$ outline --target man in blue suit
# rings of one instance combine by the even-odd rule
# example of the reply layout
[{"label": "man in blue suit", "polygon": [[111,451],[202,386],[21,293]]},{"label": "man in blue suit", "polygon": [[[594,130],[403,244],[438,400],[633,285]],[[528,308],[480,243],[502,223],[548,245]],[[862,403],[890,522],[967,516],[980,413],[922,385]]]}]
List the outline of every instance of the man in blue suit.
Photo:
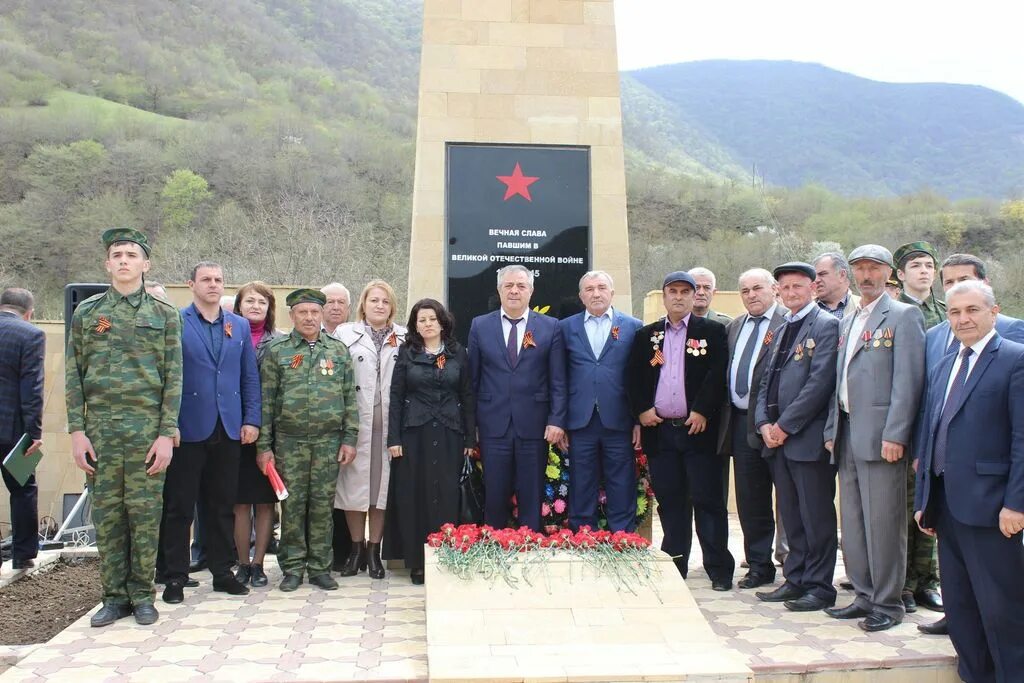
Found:
[{"label": "man in blue suit", "polygon": [[633,337],[642,326],[641,321],[611,308],[614,286],[611,276],[603,271],[590,271],[580,279],[579,296],[586,310],[559,322],[565,343],[569,392],[567,425],[570,462],[569,522],[574,531],[585,525],[597,530],[599,486],[604,482],[608,528],[612,531],[634,531],[636,514],[636,471],[634,450],[639,447],[640,428],[631,415],[626,386],[626,374]]},{"label": "man in blue suit", "polygon": [[479,442],[484,466],[485,497],[485,522],[496,528],[508,527],[510,516],[510,501],[514,492],[518,509],[518,524],[540,530],[544,471],[547,461],[547,445],[563,442],[567,402],[564,342],[556,319],[529,310],[534,274],[523,266],[513,265],[498,270],[497,278],[501,309],[475,318],[471,324],[468,345],[470,373],[477,398]]},{"label": "man in blue suit", "polygon": [[929,377],[926,396],[925,439],[919,448],[914,516],[923,532],[938,535],[942,586],[949,632],[959,659],[959,674],[964,681],[1019,681],[1024,668],[1024,550],[1019,534],[1024,528],[1024,443],[1019,436],[1024,432],[1024,345],[1002,338],[995,329],[998,308],[991,288],[983,282],[965,281],[947,290],[947,317],[961,348],[945,356]]},{"label": "man in blue suit", "polygon": [[192,525],[196,501],[201,495],[204,507],[203,532],[214,590],[241,596],[249,590],[236,580],[230,570],[233,563],[233,506],[236,499],[240,445],[255,442],[261,422],[261,401],[259,377],[249,324],[246,318],[221,310],[220,299],[224,290],[223,268],[217,263],[201,262],[193,268],[188,284],[193,293],[193,303],[182,310],[183,393],[179,417],[180,437],[165,479],[163,516],[161,523],[158,568],[167,581],[162,600],[171,604],[181,602],[189,568],[189,530]]}]

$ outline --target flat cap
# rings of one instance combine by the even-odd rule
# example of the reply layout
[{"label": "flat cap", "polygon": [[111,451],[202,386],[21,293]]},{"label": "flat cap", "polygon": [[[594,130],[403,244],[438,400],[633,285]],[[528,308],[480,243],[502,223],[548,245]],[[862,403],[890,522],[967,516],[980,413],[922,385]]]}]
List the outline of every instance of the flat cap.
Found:
[{"label": "flat cap", "polygon": [[781,274],[788,273],[798,273],[806,276],[813,281],[817,275],[813,266],[804,262],[787,262],[776,267],[773,271],[773,276],[777,279]]},{"label": "flat cap", "polygon": [[680,282],[688,284],[696,291],[696,285],[695,281],[691,275],[685,271],[674,271],[666,275],[663,282],[662,289],[673,283]]},{"label": "flat cap", "polygon": [[935,248],[929,243],[925,241],[916,241],[901,246],[894,252],[893,256],[896,267],[901,268],[907,260],[924,255],[930,256],[937,266],[938,265],[937,252]]},{"label": "flat cap", "polygon": [[848,260],[850,264],[860,260],[871,260],[888,266],[893,267],[893,261],[891,252],[883,246],[872,244],[868,244],[857,247],[850,254]]},{"label": "flat cap", "polygon": [[148,258],[151,250],[147,237],[141,232],[133,228],[119,227],[115,227],[104,231],[101,237],[102,243],[107,251],[114,244],[120,242],[130,242],[140,245]]},{"label": "flat cap", "polygon": [[302,303],[311,303],[323,306],[326,304],[326,296],[319,291],[311,288],[300,288],[288,294],[286,298],[286,304],[289,308]]}]

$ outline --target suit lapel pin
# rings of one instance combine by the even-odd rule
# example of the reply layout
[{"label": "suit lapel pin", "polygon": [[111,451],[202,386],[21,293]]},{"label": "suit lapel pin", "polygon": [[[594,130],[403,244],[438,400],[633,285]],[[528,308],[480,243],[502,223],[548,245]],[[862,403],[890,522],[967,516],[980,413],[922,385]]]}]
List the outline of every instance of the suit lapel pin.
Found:
[{"label": "suit lapel pin", "polygon": [[524,350],[528,348],[534,348],[537,346],[534,339],[533,332],[528,330],[524,335],[522,346]]},{"label": "suit lapel pin", "polygon": [[112,326],[110,319],[105,316],[101,316],[95,326],[95,332],[99,334],[103,334],[107,332]]},{"label": "suit lapel pin", "polygon": [[435,362],[436,366],[439,371],[444,369],[446,363],[446,359],[445,354],[442,352],[437,355]]},{"label": "suit lapel pin", "polygon": [[773,339],[773,331],[769,329],[764,338],[764,345],[770,345]]},{"label": "suit lapel pin", "polygon": [[303,355],[301,353],[297,353],[293,355],[290,364],[290,368],[295,369],[299,368],[302,363],[303,359]]},{"label": "suit lapel pin", "polygon": [[231,322],[224,322],[224,332],[226,337],[231,338],[232,336],[233,326]]},{"label": "suit lapel pin", "polygon": [[611,336],[613,340],[617,340],[619,339],[619,335],[620,329],[618,326],[614,326],[611,330]]}]

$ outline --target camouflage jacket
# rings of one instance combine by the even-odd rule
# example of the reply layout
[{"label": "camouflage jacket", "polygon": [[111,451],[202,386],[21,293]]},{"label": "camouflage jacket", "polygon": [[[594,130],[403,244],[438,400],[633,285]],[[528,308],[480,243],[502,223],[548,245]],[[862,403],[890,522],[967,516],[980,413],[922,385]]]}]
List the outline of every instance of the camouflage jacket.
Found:
[{"label": "camouflage jacket", "polygon": [[86,299],[74,311],[66,354],[66,403],[69,432],[82,431],[93,421],[159,421],[159,435],[172,437],[176,430],[182,390],[181,318],[178,310],[172,305],[149,295],[141,288],[125,297],[112,287],[105,292]]},{"label": "camouflage jacket", "polygon": [[922,302],[910,297],[904,293],[900,294],[899,301],[906,304],[915,305],[919,307],[924,317],[925,329],[929,329],[945,321],[946,319],[946,305],[944,301],[939,300],[933,295],[929,295],[926,301]]},{"label": "camouflage jacket", "polygon": [[274,339],[267,347],[260,368],[263,404],[263,424],[257,444],[257,453],[272,450],[274,434],[283,434],[298,437],[318,437],[340,431],[343,444],[356,446],[359,423],[352,363],[348,350],[344,344],[322,332],[313,349],[303,337],[293,330],[289,335]]}]

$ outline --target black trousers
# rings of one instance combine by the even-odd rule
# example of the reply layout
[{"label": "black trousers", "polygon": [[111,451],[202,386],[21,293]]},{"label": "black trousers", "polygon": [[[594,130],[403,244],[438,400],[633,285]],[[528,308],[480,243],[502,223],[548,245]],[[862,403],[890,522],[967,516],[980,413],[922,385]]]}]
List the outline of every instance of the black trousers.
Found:
[{"label": "black trousers", "polygon": [[750,447],[747,440],[747,412],[733,408],[730,431],[735,476],[737,509],[743,536],[744,553],[750,571],[773,580],[776,572],[772,557],[772,549],[775,533],[775,520],[772,501],[773,477],[770,465],[759,450]]},{"label": "black trousers", "polygon": [[[30,476],[23,487],[4,468],[0,467],[4,482],[9,492],[12,530],[12,540],[11,557],[15,560],[24,560],[36,558],[38,551],[38,491],[35,476]],[[14,444],[0,444],[0,458],[9,452]]]},{"label": "black trousers", "polygon": [[833,584],[838,544],[835,504],[836,467],[826,461],[796,461],[784,456],[785,445],[770,459],[774,470],[774,478],[780,515],[789,540],[789,553],[784,564],[783,572],[787,582],[804,591],[826,600],[834,600],[837,594]]},{"label": "black trousers", "polygon": [[174,455],[166,474],[157,567],[167,580],[187,580],[190,561],[189,536],[197,500],[202,500],[204,508],[201,523],[209,570],[215,578],[228,575],[234,562],[233,547],[234,505],[237,493],[240,441],[229,439],[219,421],[213,433],[206,441],[185,443],[174,449]]},{"label": "black trousers", "polygon": [[736,562],[728,549],[728,524],[726,503],[722,499],[722,469],[720,456],[712,448],[702,448],[689,433],[686,426],[673,426],[671,421],[665,420],[658,428],[657,452],[648,454],[651,483],[657,499],[664,533],[662,548],[666,553],[680,558],[677,562],[685,578],[685,562],[689,556],[692,537],[687,512],[687,499],[692,502],[696,531],[703,554],[704,567],[711,580],[732,580]]},{"label": "black trousers", "polygon": [[352,548],[352,542],[346,519],[344,510],[334,508],[332,512],[333,528],[332,544],[334,563],[334,570],[339,570],[347,558]]}]

